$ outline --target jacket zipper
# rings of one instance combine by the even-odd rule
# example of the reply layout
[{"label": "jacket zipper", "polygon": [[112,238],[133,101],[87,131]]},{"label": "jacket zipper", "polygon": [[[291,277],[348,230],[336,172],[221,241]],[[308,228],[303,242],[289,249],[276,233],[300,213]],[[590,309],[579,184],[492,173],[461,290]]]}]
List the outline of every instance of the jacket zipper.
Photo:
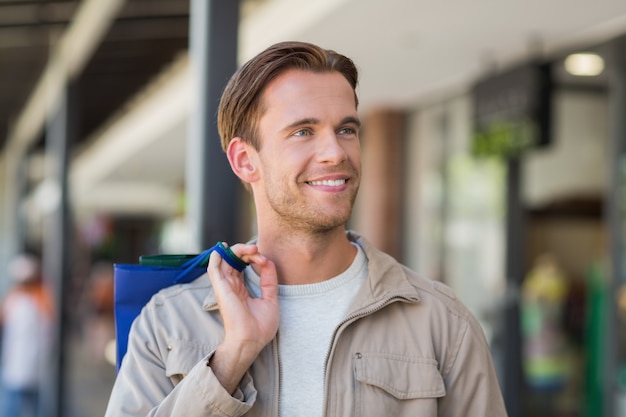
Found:
[{"label": "jacket zipper", "polygon": [[283,374],[283,368],[281,362],[278,343],[279,335],[277,330],[277,332],[273,342],[274,350],[274,354],[276,362],[278,369],[278,380],[276,390],[275,389],[276,395],[276,402],[275,402],[277,406],[275,415],[278,417],[280,414],[280,405],[281,397],[280,393],[282,384],[283,377],[282,372]]},{"label": "jacket zipper", "polygon": [[405,295],[398,294],[394,295],[391,295],[378,303],[369,307],[362,311],[353,313],[345,318],[336,328],[331,339],[331,343],[326,356],[324,374],[324,384],[323,388],[324,394],[324,405],[323,403],[324,416],[327,416],[327,406],[328,394],[327,390],[328,386],[327,375],[329,364],[328,362],[336,340],[339,335],[339,330],[345,325],[358,319],[372,314],[380,310],[391,303],[398,301],[414,302],[414,299]]}]

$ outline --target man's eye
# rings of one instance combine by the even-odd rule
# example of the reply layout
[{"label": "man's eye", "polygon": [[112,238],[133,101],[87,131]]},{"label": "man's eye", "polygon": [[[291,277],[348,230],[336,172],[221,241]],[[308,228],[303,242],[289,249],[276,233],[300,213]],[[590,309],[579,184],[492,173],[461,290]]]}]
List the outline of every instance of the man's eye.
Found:
[{"label": "man's eye", "polygon": [[338,131],[338,134],[343,135],[355,135],[356,133],[356,129],[347,127],[345,128],[343,128]]},{"label": "man's eye", "polygon": [[309,130],[305,129],[301,129],[297,131],[292,135],[297,136],[308,136],[310,134]]}]

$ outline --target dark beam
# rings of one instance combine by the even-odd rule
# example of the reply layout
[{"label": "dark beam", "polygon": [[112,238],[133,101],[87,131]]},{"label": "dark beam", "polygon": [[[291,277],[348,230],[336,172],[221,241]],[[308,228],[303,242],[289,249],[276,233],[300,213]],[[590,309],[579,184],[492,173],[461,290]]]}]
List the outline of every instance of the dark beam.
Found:
[{"label": "dark beam", "polygon": [[239,15],[239,1],[205,0],[192,0],[190,47],[198,91],[190,126],[191,133],[188,141],[187,186],[187,195],[190,200],[188,213],[192,230],[196,231],[196,244],[198,249],[211,247],[217,241],[235,242],[240,240],[238,227],[239,213],[241,209],[240,192],[241,186],[237,178],[233,173],[221,148],[216,119],[217,109],[222,92],[228,80],[237,68],[237,46]]}]

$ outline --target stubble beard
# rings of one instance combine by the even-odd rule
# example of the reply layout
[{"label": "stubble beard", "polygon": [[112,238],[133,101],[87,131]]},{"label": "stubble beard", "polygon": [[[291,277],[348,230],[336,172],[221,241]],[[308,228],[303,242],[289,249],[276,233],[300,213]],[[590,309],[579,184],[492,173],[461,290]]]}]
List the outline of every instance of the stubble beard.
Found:
[{"label": "stubble beard", "polygon": [[[358,186],[349,198],[348,207],[341,207],[339,212],[330,213],[326,213],[323,208],[308,204],[306,201],[299,200],[296,196],[291,196],[283,192],[269,192],[267,196],[270,205],[280,220],[285,229],[316,235],[323,235],[335,230],[340,227],[344,229],[350,219],[358,191]],[[347,197],[343,196],[336,199],[344,199]]]}]

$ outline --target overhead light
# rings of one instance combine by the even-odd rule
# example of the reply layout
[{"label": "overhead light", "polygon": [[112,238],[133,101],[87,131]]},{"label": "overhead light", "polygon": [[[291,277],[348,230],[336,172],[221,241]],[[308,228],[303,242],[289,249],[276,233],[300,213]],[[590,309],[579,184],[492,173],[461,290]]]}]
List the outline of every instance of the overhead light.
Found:
[{"label": "overhead light", "polygon": [[571,74],[577,76],[596,76],[602,73],[605,65],[602,57],[593,53],[576,53],[570,55],[566,58],[564,63],[566,71]]}]

